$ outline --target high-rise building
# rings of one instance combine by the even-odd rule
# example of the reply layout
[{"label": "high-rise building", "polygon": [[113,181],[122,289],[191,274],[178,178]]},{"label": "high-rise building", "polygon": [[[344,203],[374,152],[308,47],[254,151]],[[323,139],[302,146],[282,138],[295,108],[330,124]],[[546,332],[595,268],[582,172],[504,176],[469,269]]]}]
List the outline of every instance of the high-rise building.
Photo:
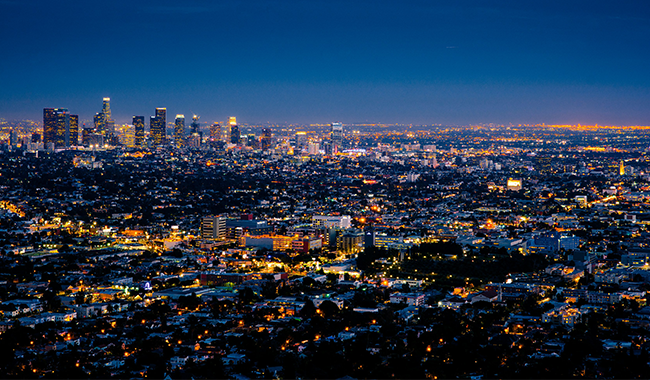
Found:
[{"label": "high-rise building", "polygon": [[78,115],[70,115],[69,124],[69,142],[68,146],[75,146],[79,145],[79,119]]},{"label": "high-rise building", "polygon": [[119,127],[119,143],[124,146],[131,147],[135,147],[135,129],[134,125],[125,124]]},{"label": "high-rise building", "polygon": [[156,108],[156,115],[150,117],[150,132],[154,147],[155,146],[160,146],[164,144],[166,139],[166,108]]},{"label": "high-rise building", "polygon": [[192,134],[196,133],[200,133],[200,124],[199,122],[200,116],[196,115],[193,115],[192,120],[191,128],[191,132]]},{"label": "high-rise building", "polygon": [[184,145],[184,137],[185,121],[185,117],[181,114],[177,114],[175,119],[174,134],[174,143],[177,148],[182,148]]},{"label": "high-rise building", "polygon": [[234,124],[235,125],[231,125],[231,137],[230,142],[233,144],[238,144],[240,143],[241,135],[238,125]]},{"label": "high-rise building", "polygon": [[44,129],[44,144],[47,148],[48,145],[56,148],[69,147],[70,141],[70,115],[67,109],[63,108],[44,108],[43,131]]},{"label": "high-rise building", "polygon": [[336,122],[331,124],[331,132],[332,152],[333,154],[338,153],[342,147],[343,143],[343,136],[344,132],[342,123]]},{"label": "high-rise building", "polygon": [[145,124],[144,119],[146,118],[143,116],[133,116],[132,123],[134,127],[134,145],[137,147],[144,147]]},{"label": "high-rise building", "polygon": [[213,140],[217,140],[220,138],[221,132],[221,127],[219,123],[218,122],[214,122],[210,127],[210,138]]},{"label": "high-rise building", "polygon": [[100,112],[95,114],[93,119],[94,123],[94,128],[97,133],[102,133],[106,130],[105,125],[104,114]]},{"label": "high-rise building", "polygon": [[54,144],[56,137],[56,109],[52,108],[43,108],[43,141],[46,148],[50,144]]},{"label": "high-rise building", "polygon": [[311,155],[315,155],[319,154],[319,146],[318,142],[312,142],[308,144],[308,154]]},{"label": "high-rise building", "polygon": [[104,97],[103,100],[102,112],[105,116],[107,121],[112,119],[110,104],[110,98],[108,97]]},{"label": "high-rise building", "polygon": [[271,148],[272,138],[272,133],[270,128],[264,128],[262,132],[261,142],[262,150],[266,151],[270,149]]}]

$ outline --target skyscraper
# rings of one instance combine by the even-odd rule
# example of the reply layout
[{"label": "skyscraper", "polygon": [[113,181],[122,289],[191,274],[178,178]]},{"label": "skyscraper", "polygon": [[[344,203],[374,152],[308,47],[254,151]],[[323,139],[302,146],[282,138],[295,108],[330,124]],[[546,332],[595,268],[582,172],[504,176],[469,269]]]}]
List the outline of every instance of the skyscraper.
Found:
[{"label": "skyscraper", "polygon": [[56,137],[56,109],[52,108],[43,108],[43,142],[46,148],[50,144],[54,144]]},{"label": "skyscraper", "polygon": [[218,122],[214,122],[210,127],[210,138],[213,140],[217,140],[220,138],[221,132],[221,127],[219,123]]},{"label": "skyscraper", "polygon": [[183,114],[177,114],[175,119],[174,136],[174,143],[177,148],[182,148],[184,145],[184,139],[185,119]]},{"label": "skyscraper", "polygon": [[272,140],[272,134],[271,129],[265,127],[262,131],[261,143],[262,149],[263,150],[265,151],[270,149]]},{"label": "skyscraper", "polygon": [[143,147],[144,145],[145,124],[144,120],[144,116],[133,116],[132,123],[134,127],[134,145],[137,147]]},{"label": "skyscraper", "polygon": [[68,147],[70,143],[70,116],[67,109],[63,108],[44,108],[43,131],[44,129],[44,145],[47,147],[50,143],[56,148]]},{"label": "skyscraper", "polygon": [[231,137],[230,142],[233,144],[239,144],[241,138],[241,134],[238,125],[234,124],[235,125],[231,125]]},{"label": "skyscraper", "polygon": [[153,146],[160,146],[164,144],[166,139],[166,108],[156,108],[156,115],[150,118],[150,132],[153,142]]},{"label": "skyscraper", "polygon": [[75,146],[79,145],[79,119],[78,115],[70,115],[69,124],[69,142],[67,146]]},{"label": "skyscraper", "polygon": [[105,116],[107,121],[108,120],[112,119],[110,104],[110,98],[108,97],[104,97],[103,100],[102,112]]},{"label": "skyscraper", "polygon": [[332,154],[338,153],[338,151],[342,148],[343,140],[343,126],[341,122],[336,122],[331,124],[331,144]]},{"label": "skyscraper", "polygon": [[199,122],[200,116],[196,115],[193,115],[192,120],[191,129],[191,134],[200,133],[200,126]]},{"label": "skyscraper", "polygon": [[95,132],[99,133],[103,133],[105,130],[105,123],[104,114],[101,112],[95,114],[93,120],[94,122]]}]

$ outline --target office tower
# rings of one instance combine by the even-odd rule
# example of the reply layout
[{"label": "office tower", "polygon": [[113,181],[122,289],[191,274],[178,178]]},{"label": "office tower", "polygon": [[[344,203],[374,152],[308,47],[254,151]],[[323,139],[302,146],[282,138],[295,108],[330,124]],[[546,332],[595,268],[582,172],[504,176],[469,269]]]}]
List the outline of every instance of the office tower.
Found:
[{"label": "office tower", "polygon": [[120,144],[129,147],[135,147],[135,128],[133,125],[125,124],[119,127],[119,140],[118,138]]},{"label": "office tower", "polygon": [[237,125],[236,117],[229,117],[229,125],[232,126]]},{"label": "office tower", "polygon": [[208,216],[203,218],[202,217],[201,230],[201,235],[203,239],[225,239],[227,230],[226,225],[226,218],[223,216]]},{"label": "office tower", "polygon": [[319,154],[319,146],[318,142],[308,143],[308,154],[311,155],[315,155]]},{"label": "office tower", "polygon": [[70,142],[70,116],[67,109],[63,108],[44,108],[43,131],[44,129],[44,145],[57,148],[64,147],[68,147]]},{"label": "office tower", "polygon": [[18,134],[14,127],[10,131],[9,138],[10,142],[10,146],[15,147],[17,146],[18,142]]},{"label": "office tower", "polygon": [[137,147],[144,147],[145,124],[144,119],[146,118],[143,116],[133,116],[132,123],[134,127],[134,145]]},{"label": "office tower", "polygon": [[307,136],[306,132],[302,131],[298,132],[296,132],[295,137],[295,145],[297,148],[301,148],[305,146],[307,143]]},{"label": "office tower", "polygon": [[150,132],[153,142],[153,146],[160,146],[164,144],[166,139],[166,108],[156,108],[156,115],[150,117]]},{"label": "office tower", "polygon": [[332,153],[337,154],[342,147],[343,141],[343,126],[341,122],[336,122],[331,124],[331,133]]},{"label": "office tower", "polygon": [[31,143],[37,144],[41,142],[41,134],[36,133],[32,133],[31,139]]},{"label": "office tower", "polygon": [[272,135],[271,129],[265,127],[262,131],[262,136],[261,140],[262,150],[263,150],[265,151],[271,149]]},{"label": "office tower", "polygon": [[104,114],[100,112],[95,114],[93,119],[94,123],[94,128],[96,132],[101,133],[105,130]]},{"label": "office tower", "polygon": [[110,103],[110,98],[106,97],[103,98],[102,111],[95,114],[94,119],[95,128],[96,132],[104,135],[111,136],[115,133],[114,121],[112,118]]},{"label": "office tower", "polygon": [[110,104],[110,98],[106,97],[104,97],[103,100],[102,112],[105,116],[106,120],[111,120],[112,118]]},{"label": "office tower", "polygon": [[185,119],[183,114],[177,114],[175,119],[174,136],[174,143],[177,148],[182,148],[184,145],[184,139]]},{"label": "office tower", "polygon": [[238,125],[234,124],[235,125],[231,125],[231,137],[230,142],[233,144],[239,144],[241,136]]},{"label": "office tower", "polygon": [[253,148],[257,148],[258,146],[258,142],[254,133],[250,132],[246,136],[247,141],[247,145]]},{"label": "office tower", "polygon": [[191,129],[191,134],[200,133],[200,124],[199,122],[200,116],[196,115],[193,115],[192,120]]},{"label": "office tower", "polygon": [[92,128],[86,128],[84,125],[84,127],[82,130],[82,145],[85,146],[89,146],[90,144],[90,135],[94,133],[94,129]]},{"label": "office tower", "polygon": [[43,108],[43,141],[46,148],[48,144],[52,144],[55,142],[56,134],[55,126],[56,120],[56,113],[54,108]]},{"label": "office tower", "polygon": [[68,146],[75,146],[79,145],[79,119],[78,115],[70,115],[69,128],[69,142]]},{"label": "office tower", "polygon": [[215,122],[210,127],[210,138],[213,140],[217,140],[220,138],[221,132],[221,127],[219,123]]}]

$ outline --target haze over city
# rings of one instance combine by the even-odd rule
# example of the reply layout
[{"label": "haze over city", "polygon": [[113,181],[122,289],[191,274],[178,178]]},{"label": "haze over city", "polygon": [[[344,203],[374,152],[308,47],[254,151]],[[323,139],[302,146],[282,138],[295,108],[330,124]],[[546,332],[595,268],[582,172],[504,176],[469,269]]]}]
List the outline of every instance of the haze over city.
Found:
[{"label": "haze over city", "polygon": [[147,115],[156,107],[167,107],[170,113],[200,114],[205,122],[225,120],[229,115],[237,115],[243,123],[328,123],[335,119],[354,124],[367,122],[462,125],[478,123],[516,124],[523,123],[624,125],[648,125],[650,77],[647,68],[650,33],[650,4],[636,1],[556,1],[534,2],[508,1],[218,1],[61,2],[3,0],[0,4],[0,52],[0,118],[39,120],[44,107],[66,107],[87,121],[95,114],[97,98],[112,97],[115,121],[126,124],[133,115]]}]

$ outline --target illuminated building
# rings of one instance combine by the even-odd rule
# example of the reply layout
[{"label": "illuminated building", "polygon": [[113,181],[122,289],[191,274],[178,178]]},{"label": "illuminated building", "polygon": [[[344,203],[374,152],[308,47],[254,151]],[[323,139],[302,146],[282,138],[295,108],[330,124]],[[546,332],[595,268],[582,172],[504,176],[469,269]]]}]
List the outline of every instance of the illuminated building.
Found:
[{"label": "illuminated building", "polygon": [[200,133],[200,126],[199,122],[200,116],[196,115],[193,115],[192,120],[191,129],[191,134]]},{"label": "illuminated building", "polygon": [[231,124],[231,128],[230,141],[233,144],[239,144],[240,142],[241,136],[240,131],[238,125],[234,124]]},{"label": "illuminated building", "polygon": [[331,124],[331,144],[332,154],[338,153],[341,149],[343,144],[343,136],[344,132],[342,123],[336,122]]},{"label": "illuminated building", "polygon": [[104,97],[103,100],[102,112],[107,120],[111,120],[112,116],[111,113],[110,102],[110,98],[108,97]]},{"label": "illuminated building", "polygon": [[102,131],[104,135],[114,135],[115,130],[114,126],[114,122],[112,118],[110,103],[110,98],[106,97],[103,100],[102,111],[104,124],[104,128]]},{"label": "illuminated building", "polygon": [[126,124],[121,126],[120,131],[119,139],[121,144],[128,147],[134,147],[135,145],[135,126]]},{"label": "illuminated building", "polygon": [[184,138],[185,120],[184,115],[178,114],[175,119],[174,136],[174,143],[177,148],[182,148],[184,145]]},{"label": "illuminated building", "polygon": [[189,138],[187,142],[187,146],[194,148],[200,148],[202,141],[202,133],[200,130],[200,125],[199,120],[200,116],[196,115],[193,115],[192,120],[191,129],[191,133]]},{"label": "illuminated building", "polygon": [[507,184],[507,189],[513,191],[518,191],[522,189],[522,181],[518,179],[508,179]]},{"label": "illuminated building", "polygon": [[307,141],[307,137],[306,132],[302,131],[298,131],[300,132],[296,132],[295,139],[296,142],[295,143],[296,147],[301,148],[306,145]]},{"label": "illuminated building", "polygon": [[145,128],[144,116],[133,116],[132,123],[134,127],[134,145],[137,147],[143,147],[144,144]]},{"label": "illuminated building", "polygon": [[311,155],[315,155],[319,154],[319,146],[318,142],[308,143],[308,154]]},{"label": "illuminated building", "polygon": [[270,149],[271,148],[272,138],[272,133],[270,129],[268,128],[264,128],[262,132],[261,145],[263,150],[265,151]]},{"label": "illuminated building", "polygon": [[93,118],[94,124],[94,130],[100,133],[104,131],[105,130],[105,126],[104,117],[103,113],[96,113]]},{"label": "illuminated building", "polygon": [[164,144],[166,139],[166,108],[156,108],[156,112],[155,116],[150,116],[150,132],[154,147],[155,146],[160,146]]},{"label": "illuminated building", "polygon": [[60,148],[69,146],[70,140],[70,116],[67,109],[63,108],[44,108],[43,130],[44,146],[49,147]]},{"label": "illuminated building", "polygon": [[219,138],[221,134],[221,127],[219,123],[215,122],[210,127],[210,138],[214,140],[220,139]]},{"label": "illuminated building", "polygon": [[69,142],[68,146],[75,146],[79,145],[79,119],[78,115],[70,115],[69,128]]},{"label": "illuminated building", "polygon": [[313,222],[314,226],[318,227],[333,228],[351,228],[351,216],[347,215],[339,216],[333,216],[313,215]]},{"label": "illuminated building", "polygon": [[619,167],[619,175],[621,176],[625,175],[625,166],[623,161],[621,161]]},{"label": "illuminated building", "polygon": [[201,237],[204,239],[225,239],[227,230],[226,227],[226,218],[222,216],[208,216],[201,219]]},{"label": "illuminated building", "polygon": [[224,124],[226,125],[220,126],[220,139],[225,143],[229,143],[230,141],[230,125],[228,124]]}]

